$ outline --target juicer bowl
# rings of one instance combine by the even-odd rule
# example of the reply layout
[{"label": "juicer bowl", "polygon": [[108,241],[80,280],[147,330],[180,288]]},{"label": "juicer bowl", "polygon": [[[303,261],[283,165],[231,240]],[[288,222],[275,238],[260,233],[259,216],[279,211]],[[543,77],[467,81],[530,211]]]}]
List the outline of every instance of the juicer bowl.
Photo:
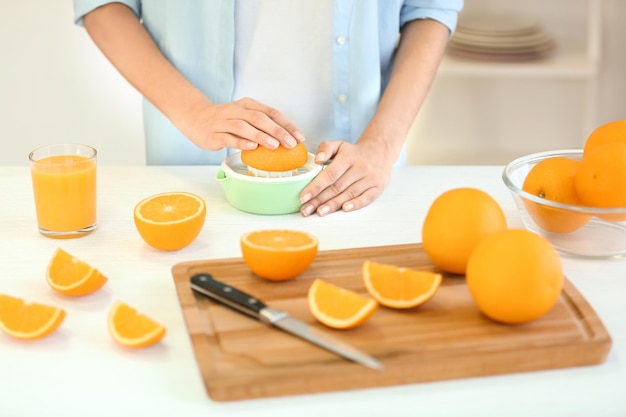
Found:
[{"label": "juicer bowl", "polygon": [[248,174],[248,168],[241,160],[240,151],[226,158],[222,163],[217,173],[216,178],[224,190],[226,198],[230,205],[242,211],[255,214],[274,215],[298,212],[301,206],[299,196],[304,187],[317,176],[324,166],[314,163],[314,155],[309,152],[307,163],[302,167],[297,169],[292,176],[272,178],[260,177]]}]

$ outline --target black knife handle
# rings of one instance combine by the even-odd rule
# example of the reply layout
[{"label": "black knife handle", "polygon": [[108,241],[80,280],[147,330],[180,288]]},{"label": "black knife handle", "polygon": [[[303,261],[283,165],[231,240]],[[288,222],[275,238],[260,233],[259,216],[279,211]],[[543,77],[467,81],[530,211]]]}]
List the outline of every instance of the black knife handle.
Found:
[{"label": "black knife handle", "polygon": [[191,287],[192,289],[250,316],[260,319],[260,311],[267,307],[264,303],[248,294],[224,283],[216,280],[209,274],[201,273],[191,277]]}]

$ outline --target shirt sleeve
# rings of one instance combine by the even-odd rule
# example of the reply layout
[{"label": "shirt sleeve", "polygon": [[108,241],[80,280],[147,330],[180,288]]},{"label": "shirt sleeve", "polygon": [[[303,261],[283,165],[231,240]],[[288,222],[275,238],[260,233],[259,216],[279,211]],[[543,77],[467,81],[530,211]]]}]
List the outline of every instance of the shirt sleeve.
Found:
[{"label": "shirt sleeve", "polygon": [[445,25],[450,31],[450,36],[452,36],[456,27],[459,13],[462,9],[464,5],[464,0],[405,0],[401,10],[400,17],[400,27],[410,21],[417,19],[431,19],[436,20]]},{"label": "shirt sleeve", "polygon": [[132,9],[137,16],[141,16],[141,0],[73,0],[74,10],[74,21],[76,25],[83,26],[83,17],[90,12],[99,7],[111,3],[121,3],[126,5]]}]

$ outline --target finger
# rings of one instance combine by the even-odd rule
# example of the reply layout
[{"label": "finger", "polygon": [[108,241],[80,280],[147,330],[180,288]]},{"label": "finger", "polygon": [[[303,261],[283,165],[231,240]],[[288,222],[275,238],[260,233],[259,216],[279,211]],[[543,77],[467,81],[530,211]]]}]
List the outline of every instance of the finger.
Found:
[{"label": "finger", "polygon": [[315,157],[315,163],[320,164],[324,164],[330,161],[338,152],[343,142],[341,141],[323,141],[318,147]]},{"label": "finger", "polygon": [[300,201],[303,203],[310,203],[315,204],[315,201],[311,201],[314,197],[318,197],[324,190],[331,186],[341,178],[349,168],[349,164],[344,164],[339,160],[335,160],[327,166],[308,184],[304,188],[300,194]]},{"label": "finger", "polygon": [[343,208],[347,202],[355,200],[369,189],[366,183],[363,179],[361,179],[352,183],[344,188],[343,185],[335,184],[322,192],[319,197],[319,200],[323,202],[318,207],[316,211],[319,216],[324,216]]},{"label": "finger", "polygon": [[304,137],[295,125],[284,115],[276,109],[249,98],[245,98],[240,100],[246,111],[243,117],[248,123],[257,129],[262,131],[276,140],[286,148],[291,148],[295,147],[297,143],[304,141]]},{"label": "finger", "polygon": [[365,181],[361,180],[347,188],[345,191],[319,206],[316,211],[319,216],[325,216],[341,209],[346,212],[350,211],[354,211],[364,207],[370,204],[382,194],[382,188],[375,185],[363,188]]},{"label": "finger", "polygon": [[250,141],[270,149],[275,149],[281,144],[278,140],[262,130],[260,130],[246,121],[241,119],[231,119],[226,124],[226,128],[224,133],[228,133],[235,137],[241,138],[245,140]]},{"label": "finger", "polygon": [[345,201],[352,199],[362,193],[365,189],[363,181],[359,181],[359,177],[353,175],[353,170],[349,170],[335,179],[334,174],[330,173],[327,179],[323,178],[324,170],[308,185],[319,192],[313,191],[303,190],[303,193],[307,193],[303,198],[303,205],[301,208],[301,212],[305,217],[315,212],[322,216],[339,209]]},{"label": "finger", "polygon": [[256,142],[222,131],[217,131],[212,134],[210,141],[204,141],[202,148],[207,150],[216,151],[220,150],[226,147],[243,150],[252,150],[259,146]]},{"label": "finger", "polygon": [[292,122],[282,113],[276,109],[268,106],[262,105],[264,106],[263,113],[267,115],[271,119],[278,125],[284,129],[290,136],[292,138],[297,141],[292,145],[294,146],[298,143],[304,142],[305,138],[296,125]]},{"label": "finger", "polygon": [[252,150],[258,148],[259,144],[253,141],[237,136],[230,134],[225,133],[221,133],[217,136],[223,136],[223,143],[225,143],[225,147],[236,149],[245,150]]},{"label": "finger", "polygon": [[[382,194],[382,190],[377,187],[373,187],[368,189],[364,192],[355,198],[347,200],[341,205],[341,209],[346,212],[358,210],[370,204],[375,200]],[[324,207],[320,207],[320,211],[321,209]]]}]

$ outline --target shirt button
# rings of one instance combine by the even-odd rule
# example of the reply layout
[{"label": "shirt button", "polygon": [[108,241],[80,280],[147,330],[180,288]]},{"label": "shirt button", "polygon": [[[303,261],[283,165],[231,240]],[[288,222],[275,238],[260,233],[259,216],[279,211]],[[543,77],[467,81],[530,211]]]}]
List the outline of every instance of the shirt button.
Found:
[{"label": "shirt button", "polygon": [[336,38],[336,42],[341,45],[345,44],[346,42],[346,37],[344,36],[339,36]]},{"label": "shirt button", "polygon": [[342,94],[338,96],[338,101],[341,103],[345,103],[347,100],[347,96],[343,94]]}]

